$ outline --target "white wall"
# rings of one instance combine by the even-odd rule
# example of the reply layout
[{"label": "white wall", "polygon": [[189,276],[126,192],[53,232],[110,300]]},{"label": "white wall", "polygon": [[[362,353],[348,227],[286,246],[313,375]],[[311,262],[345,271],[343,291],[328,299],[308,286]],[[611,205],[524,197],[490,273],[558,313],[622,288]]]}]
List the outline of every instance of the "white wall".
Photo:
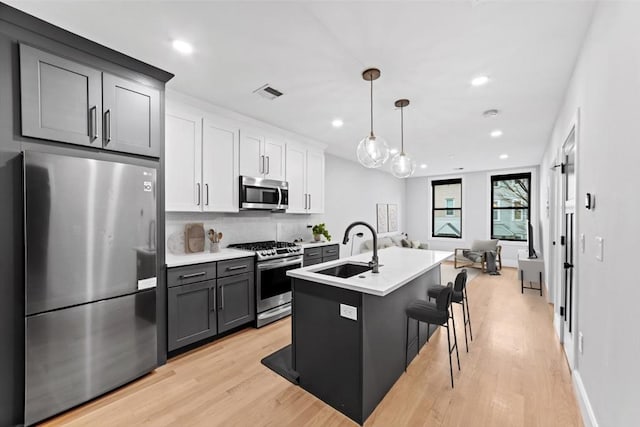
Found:
[{"label": "white wall", "polygon": [[[634,190],[640,180],[638,164],[640,152],[640,64],[640,5],[636,2],[600,2],[596,11],[570,84],[563,107],[560,112],[541,166],[542,173],[541,198],[546,199],[546,171],[550,170],[556,153],[566,137],[573,116],[580,110],[580,123],[578,139],[578,181],[577,214],[578,236],[584,232],[586,245],[584,253],[579,252],[577,262],[577,329],[584,334],[584,354],[578,354],[574,379],[584,385],[582,398],[591,408],[584,413],[586,423],[596,423],[601,426],[637,426],[640,419],[639,391],[640,371],[637,359],[640,354],[640,340],[635,330],[639,317],[640,286],[637,279],[638,249],[640,199]],[[595,210],[589,211],[583,207],[582,200],[586,191],[596,195]],[[595,236],[604,237],[604,258],[602,262],[596,260]],[[541,215],[546,217],[545,208],[541,205]]]},{"label": "white wall", "polygon": [[[532,172],[532,187],[531,192],[532,202],[531,209],[532,223],[536,226],[538,219],[538,213],[537,206],[538,202],[537,167],[521,169],[476,172],[443,176],[412,178],[407,180],[407,231],[410,238],[429,243],[429,249],[452,251],[456,248],[469,248],[473,240],[490,239],[490,221],[491,217],[490,204],[490,179],[491,175],[526,172]],[[462,178],[462,239],[432,237],[431,210],[432,201],[431,188],[431,181],[441,179]],[[527,247],[527,243],[501,241],[503,264],[507,266],[517,266],[517,251]],[[539,251],[539,239],[535,239],[536,251]]]}]

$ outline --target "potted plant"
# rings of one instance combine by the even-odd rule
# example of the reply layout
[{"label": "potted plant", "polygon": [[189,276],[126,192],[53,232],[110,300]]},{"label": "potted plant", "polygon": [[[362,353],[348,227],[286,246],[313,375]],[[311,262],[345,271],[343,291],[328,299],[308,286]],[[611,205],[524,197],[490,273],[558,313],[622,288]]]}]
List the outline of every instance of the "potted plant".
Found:
[{"label": "potted plant", "polygon": [[324,223],[320,223],[322,224],[317,224],[313,226],[312,231],[314,238],[315,241],[320,241],[320,236],[323,235],[328,240],[326,241],[331,241],[331,236],[326,228]]}]

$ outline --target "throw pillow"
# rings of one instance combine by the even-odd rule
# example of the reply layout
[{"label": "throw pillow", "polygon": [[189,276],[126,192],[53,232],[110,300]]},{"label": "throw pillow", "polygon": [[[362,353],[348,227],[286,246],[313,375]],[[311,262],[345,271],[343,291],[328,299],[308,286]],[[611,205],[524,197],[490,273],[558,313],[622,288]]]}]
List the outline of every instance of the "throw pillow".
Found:
[{"label": "throw pillow", "polygon": [[406,248],[410,248],[411,246],[411,245],[410,241],[406,239],[402,239],[401,242],[402,247]]},{"label": "throw pillow", "polygon": [[411,247],[417,249],[420,247],[420,241],[414,240],[412,240],[411,243]]},{"label": "throw pillow", "polygon": [[394,236],[390,236],[390,238],[395,246],[402,246],[401,241],[402,243],[403,237],[402,235],[392,235]]}]

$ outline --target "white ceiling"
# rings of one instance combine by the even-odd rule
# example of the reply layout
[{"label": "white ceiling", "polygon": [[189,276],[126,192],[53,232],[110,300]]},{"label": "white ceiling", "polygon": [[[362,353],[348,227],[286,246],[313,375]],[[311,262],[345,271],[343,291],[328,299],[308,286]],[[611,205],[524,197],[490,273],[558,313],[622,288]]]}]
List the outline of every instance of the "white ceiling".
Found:
[{"label": "white ceiling", "polygon": [[[592,1],[473,1],[405,2],[401,1],[258,2],[180,1],[6,1],[11,5],[71,31],[176,74],[167,87],[329,144],[328,152],[354,160],[357,143],[369,130],[369,84],[360,77],[364,68],[379,67],[383,74],[374,84],[375,133],[396,148],[400,143],[400,115],[392,103],[402,97],[412,102],[405,110],[405,152],[429,168],[417,170],[417,175],[451,174],[457,166],[469,171],[518,167],[539,164],[594,8]],[[259,97],[251,92],[267,82],[285,95],[272,102]],[[182,39],[194,44],[195,52],[188,58],[171,49],[172,39]],[[470,87],[469,80],[480,73],[489,75],[492,81],[484,87]],[[493,107],[502,111],[496,118],[483,118],[481,113]],[[492,139],[488,132],[499,128],[505,132],[502,138]],[[345,123],[341,129],[333,129],[331,121],[339,116]],[[502,152],[510,155],[506,161],[498,158]]]}]

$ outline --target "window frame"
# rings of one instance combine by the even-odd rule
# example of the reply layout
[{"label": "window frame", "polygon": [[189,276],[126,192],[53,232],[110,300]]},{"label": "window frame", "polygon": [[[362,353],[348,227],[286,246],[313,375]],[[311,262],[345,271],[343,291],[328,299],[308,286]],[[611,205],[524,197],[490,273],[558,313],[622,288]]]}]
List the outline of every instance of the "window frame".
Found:
[{"label": "window frame", "polygon": [[[431,191],[432,195],[431,202],[431,238],[458,239],[462,239],[463,233],[463,222],[462,218],[463,214],[463,204],[462,200],[463,194],[463,187],[462,178],[453,178],[449,179],[431,180]],[[460,184],[460,207],[453,207],[435,208],[435,188],[439,185],[449,185],[453,184]],[[460,236],[450,235],[437,235],[435,232],[435,215],[436,211],[443,211],[446,217],[454,216],[456,210],[460,212]],[[452,215],[448,215],[450,211]],[[453,204],[455,205],[455,200]]]},{"label": "window frame", "polygon": [[[515,212],[517,208],[523,211],[526,209],[526,217],[530,222],[531,218],[532,182],[532,172],[521,172],[519,173],[515,173],[496,175],[490,175],[490,182],[491,191],[490,198],[490,231],[491,239],[499,239],[503,241],[516,242],[526,242],[528,238],[520,239],[509,239],[502,236],[494,236],[494,223],[502,218],[502,211],[512,210],[512,221],[524,221],[524,216],[519,220],[515,220]],[[510,206],[493,206],[494,200],[494,195],[495,183],[499,181],[515,180],[517,179],[528,179],[527,198],[527,206],[514,207]],[[498,211],[498,219],[494,219],[494,211]]]}]

